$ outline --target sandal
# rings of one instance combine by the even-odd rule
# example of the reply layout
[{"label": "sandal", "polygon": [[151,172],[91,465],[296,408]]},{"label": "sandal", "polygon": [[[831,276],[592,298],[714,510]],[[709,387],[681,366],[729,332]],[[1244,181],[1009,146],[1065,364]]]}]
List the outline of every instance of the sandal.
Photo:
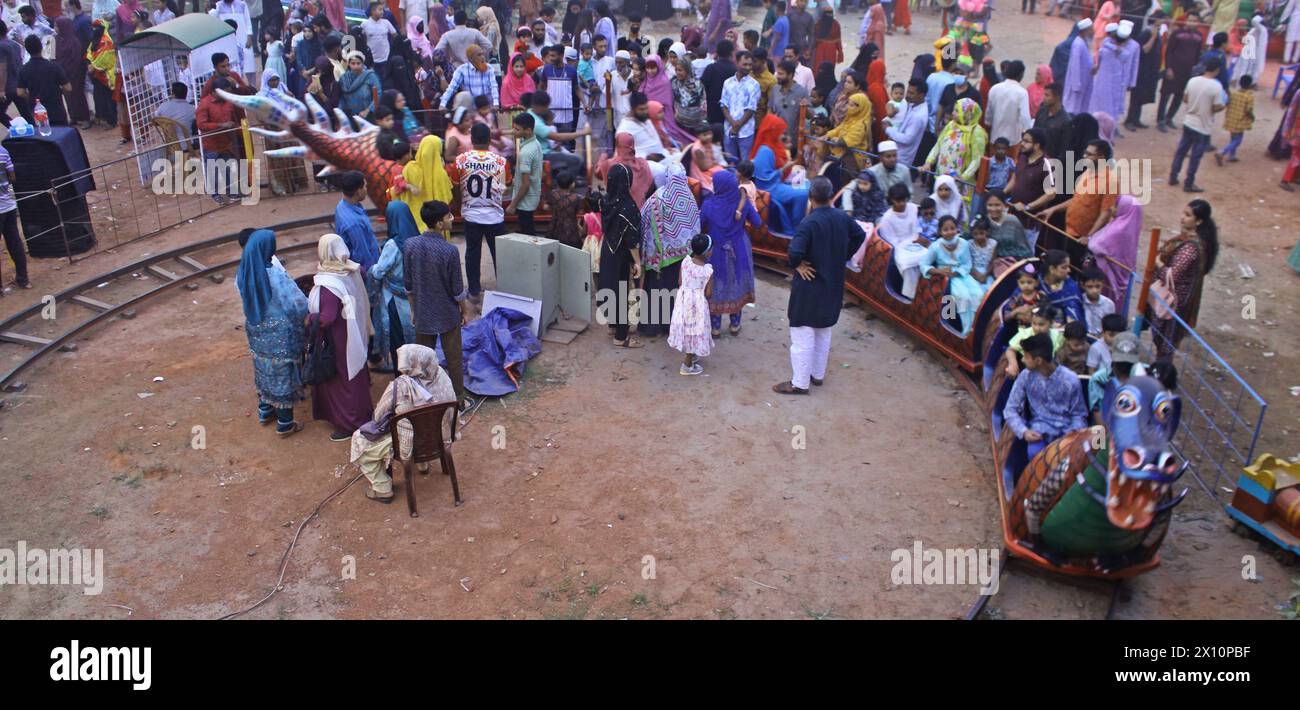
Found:
[{"label": "sandal", "polygon": [[304,426],[301,422],[295,421],[289,429],[281,430],[277,428],[276,432],[281,438],[285,438],[294,434],[302,430]]},{"label": "sandal", "polygon": [[644,343],[633,337],[629,336],[628,338],[622,341],[617,340],[613,341],[614,346],[617,347],[632,349],[640,348],[644,347]]},{"label": "sandal", "polygon": [[365,496],[370,499],[383,504],[391,504],[395,498],[395,494],[390,494],[387,496],[382,496],[376,493],[372,487],[365,490]]},{"label": "sandal", "polygon": [[713,338],[719,338],[721,335],[721,330],[719,329],[712,329],[711,334]]},{"label": "sandal", "polygon": [[773,391],[780,394],[788,394],[805,395],[809,394],[809,390],[795,387],[793,385],[790,381],[775,384],[772,388]]},{"label": "sandal", "polygon": [[811,384],[815,386],[822,386],[824,383],[824,379],[819,379],[814,377],[810,377]]},{"label": "sandal", "polygon": [[729,331],[732,336],[738,335],[741,331],[741,325],[729,327]]}]

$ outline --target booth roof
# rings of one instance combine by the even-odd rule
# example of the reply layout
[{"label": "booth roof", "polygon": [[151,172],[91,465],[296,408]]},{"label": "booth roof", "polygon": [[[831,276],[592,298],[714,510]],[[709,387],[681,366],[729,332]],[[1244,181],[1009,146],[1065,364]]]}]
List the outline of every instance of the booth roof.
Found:
[{"label": "booth roof", "polygon": [[122,42],[123,47],[134,45],[138,48],[155,48],[166,47],[179,48],[177,45],[193,50],[235,32],[233,28],[217,17],[203,13],[189,13],[133,35]]}]

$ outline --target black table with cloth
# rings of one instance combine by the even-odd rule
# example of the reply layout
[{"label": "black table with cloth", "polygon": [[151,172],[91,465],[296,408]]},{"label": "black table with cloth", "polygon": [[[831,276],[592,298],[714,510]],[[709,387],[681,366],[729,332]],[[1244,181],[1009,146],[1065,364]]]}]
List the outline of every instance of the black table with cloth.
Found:
[{"label": "black table with cloth", "polygon": [[[35,135],[6,138],[2,146],[9,152],[15,167],[14,189],[18,201],[19,217],[30,255],[34,257],[63,257],[87,251],[94,246],[95,240],[85,195],[96,188],[83,141],[78,129],[54,125],[50,136]],[[53,200],[47,192],[56,185],[57,189]]]}]

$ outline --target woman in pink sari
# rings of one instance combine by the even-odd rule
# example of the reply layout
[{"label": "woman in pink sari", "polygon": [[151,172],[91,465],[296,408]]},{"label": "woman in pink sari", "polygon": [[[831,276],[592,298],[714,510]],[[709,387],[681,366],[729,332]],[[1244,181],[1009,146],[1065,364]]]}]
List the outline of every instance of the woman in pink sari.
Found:
[{"label": "woman in pink sari", "polygon": [[1121,195],[1117,201],[1117,213],[1114,219],[1088,239],[1087,245],[1096,260],[1097,266],[1106,277],[1103,294],[1120,304],[1130,279],[1131,271],[1135,269],[1143,218],[1143,207],[1130,195]]},{"label": "woman in pink sari", "polygon": [[1053,83],[1053,75],[1049,64],[1040,64],[1037,69],[1035,80],[1027,89],[1029,104],[1029,109],[1031,118],[1036,117],[1042,100],[1045,89]]}]

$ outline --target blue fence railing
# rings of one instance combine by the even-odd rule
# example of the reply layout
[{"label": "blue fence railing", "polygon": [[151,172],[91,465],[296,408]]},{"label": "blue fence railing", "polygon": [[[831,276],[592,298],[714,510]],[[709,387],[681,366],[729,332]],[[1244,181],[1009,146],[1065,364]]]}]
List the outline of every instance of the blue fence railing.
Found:
[{"label": "blue fence railing", "polygon": [[[1242,468],[1253,461],[1268,404],[1212,346],[1174,312],[1170,323],[1162,326],[1152,323],[1150,330],[1152,341],[1158,352],[1166,352],[1178,371],[1178,391],[1182,404],[1179,431],[1172,442],[1178,454],[1191,463],[1190,469],[1201,488],[1222,508],[1226,508]],[[1148,300],[1165,304],[1156,292],[1148,292]]]}]

